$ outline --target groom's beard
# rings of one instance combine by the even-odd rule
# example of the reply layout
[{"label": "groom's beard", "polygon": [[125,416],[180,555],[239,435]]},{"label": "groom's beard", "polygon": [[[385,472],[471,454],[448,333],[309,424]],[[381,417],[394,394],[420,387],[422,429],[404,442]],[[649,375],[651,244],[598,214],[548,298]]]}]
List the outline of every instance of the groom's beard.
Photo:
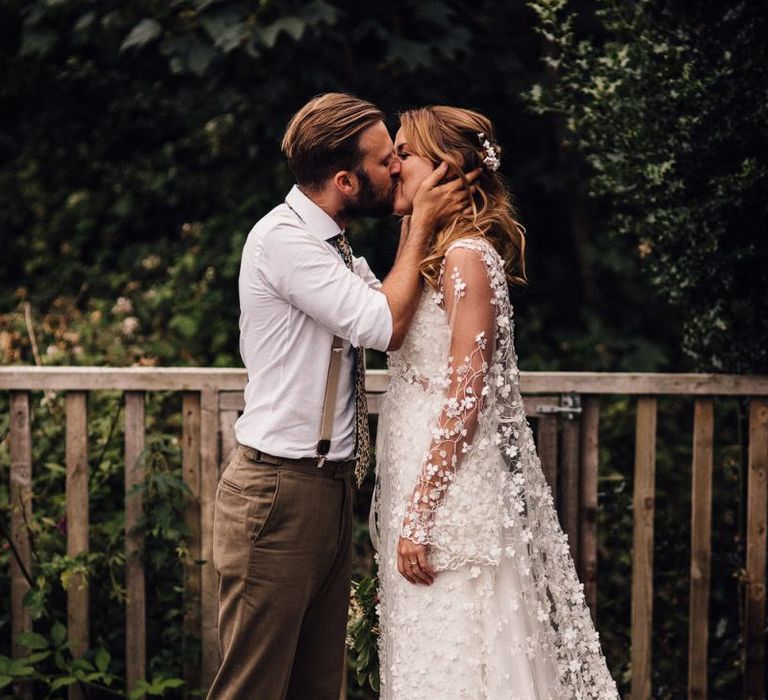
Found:
[{"label": "groom's beard", "polygon": [[357,198],[348,200],[339,213],[339,217],[350,220],[363,217],[372,218],[384,218],[390,216],[393,212],[395,193],[395,182],[391,180],[387,187],[377,190],[363,169],[354,171],[360,184],[360,189]]}]

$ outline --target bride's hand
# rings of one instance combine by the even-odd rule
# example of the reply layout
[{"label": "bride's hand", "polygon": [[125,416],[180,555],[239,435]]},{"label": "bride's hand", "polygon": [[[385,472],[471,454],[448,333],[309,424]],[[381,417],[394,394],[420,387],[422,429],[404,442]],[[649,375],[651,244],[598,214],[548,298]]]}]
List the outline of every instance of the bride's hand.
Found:
[{"label": "bride's hand", "polygon": [[398,570],[410,583],[417,584],[431,585],[435,577],[435,573],[433,569],[429,564],[427,558],[427,547],[413,542],[411,540],[401,537],[398,544],[397,551],[397,560]]}]

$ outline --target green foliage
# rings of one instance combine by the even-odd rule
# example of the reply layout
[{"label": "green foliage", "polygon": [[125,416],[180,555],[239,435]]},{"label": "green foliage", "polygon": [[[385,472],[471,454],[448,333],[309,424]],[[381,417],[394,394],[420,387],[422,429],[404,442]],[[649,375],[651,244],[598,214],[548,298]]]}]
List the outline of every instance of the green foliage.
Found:
[{"label": "green foliage", "polygon": [[176,678],[153,678],[151,682],[141,680],[136,684],[136,688],[127,696],[131,700],[135,700],[145,695],[160,696],[164,695],[166,690],[177,688],[183,685],[183,680]]},{"label": "green foliage", "polygon": [[[551,124],[530,114],[519,95],[541,76],[538,44],[531,30],[534,14],[521,3],[403,0],[374,2],[273,0],[256,4],[233,0],[153,2],[19,0],[0,6],[1,67],[8,79],[0,82],[0,182],[0,345],[15,362],[33,362],[22,311],[28,301],[35,320],[57,318],[39,342],[44,363],[146,364],[231,366],[238,363],[236,280],[243,241],[253,223],[283,198],[292,181],[278,150],[281,132],[290,115],[309,97],[324,90],[349,90],[374,101],[391,114],[418,103],[450,103],[483,109],[495,120],[504,155],[504,168],[530,231],[531,288],[515,292],[523,363],[530,369],[661,369],[677,363],[676,338],[656,324],[670,315],[649,300],[635,253],[602,238],[589,218],[579,227],[578,174],[561,154]],[[365,254],[378,274],[387,274],[395,246],[396,227],[390,222],[360,222],[353,227],[355,251]]]},{"label": "green foliage", "polygon": [[363,686],[368,685],[374,692],[379,693],[379,663],[377,647],[379,634],[378,597],[378,579],[374,577],[357,580],[352,583],[347,631],[348,663],[354,672],[358,685]]},{"label": "green foliage", "polygon": [[109,671],[111,656],[104,647],[89,650],[82,658],[74,659],[69,652],[69,644],[66,640],[67,630],[61,623],[55,622],[50,629],[47,637],[38,633],[30,632],[20,634],[18,640],[30,653],[26,656],[14,660],[0,654],[0,690],[18,682],[35,683],[37,688],[44,688],[46,698],[61,698],[61,689],[76,684],[107,695],[125,695],[118,690],[112,689],[113,684],[120,685],[120,680]]},{"label": "green foliage", "polygon": [[768,80],[768,48],[762,39],[768,29],[768,15],[759,4],[744,2],[693,5],[671,0],[597,1],[599,28],[597,35],[577,30],[577,15],[565,0],[538,0],[530,4],[539,17],[539,31],[551,47],[545,60],[553,76],[549,85],[534,85],[529,98],[537,111],[557,113],[564,124],[569,144],[582,154],[590,166],[589,193],[604,200],[611,216],[608,226],[638,246],[654,285],[666,301],[678,308],[684,324],[683,346],[701,370],[764,373],[768,370],[768,298],[763,292],[768,282],[768,206],[764,193],[768,184],[768,165],[759,156],[768,141],[768,109],[763,88]]}]

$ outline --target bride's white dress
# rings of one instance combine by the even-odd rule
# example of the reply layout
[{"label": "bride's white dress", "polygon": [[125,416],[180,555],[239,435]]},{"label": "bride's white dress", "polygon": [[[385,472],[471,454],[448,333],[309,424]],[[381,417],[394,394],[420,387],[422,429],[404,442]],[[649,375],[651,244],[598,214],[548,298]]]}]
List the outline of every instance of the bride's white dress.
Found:
[{"label": "bride's white dress", "polygon": [[[424,290],[411,330],[400,350],[389,355],[391,379],[380,410],[377,443],[377,482],[371,521],[380,577],[380,643],[381,699],[562,700],[576,698],[618,699],[617,689],[609,673],[541,467],[520,396],[509,298],[502,259],[485,239],[469,238],[454,242],[444,258],[439,291]],[[438,573],[432,586],[412,585],[397,572],[396,549],[400,535],[429,546],[429,560]]]}]

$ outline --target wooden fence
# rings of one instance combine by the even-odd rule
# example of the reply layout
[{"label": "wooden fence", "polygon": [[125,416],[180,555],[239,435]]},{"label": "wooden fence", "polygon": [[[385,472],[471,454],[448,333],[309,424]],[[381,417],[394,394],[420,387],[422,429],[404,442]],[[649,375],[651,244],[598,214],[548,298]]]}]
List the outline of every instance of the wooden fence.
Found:
[{"label": "wooden fence", "polygon": [[[745,580],[744,699],[764,699],[765,638],[766,522],[768,515],[768,377],[680,374],[526,373],[520,377],[529,417],[537,423],[537,441],[543,468],[553,490],[560,494],[560,518],[569,538],[590,606],[594,612],[597,581],[597,490],[600,396],[629,395],[637,399],[633,507],[634,515],[631,611],[631,698],[641,700],[651,698],[651,642],[653,599],[653,556],[657,405],[659,396],[694,396],[688,698],[706,698],[711,546],[710,542],[714,428],[713,397],[746,397],[750,399]],[[32,506],[30,391],[66,391],[66,455],[67,551],[70,556],[88,551],[88,487],[87,392],[102,390],[123,390],[125,398],[125,507],[127,603],[125,613],[127,686],[131,688],[146,675],[145,586],[141,536],[135,527],[142,511],[142,493],[131,491],[144,477],[139,457],[145,445],[144,393],[167,390],[182,392],[183,428],[183,477],[190,491],[184,517],[192,537],[184,583],[185,596],[193,602],[184,621],[186,635],[201,639],[201,660],[184,671],[190,683],[208,686],[218,665],[216,575],[211,563],[213,506],[220,471],[235,443],[232,427],[242,407],[243,370],[152,368],[113,369],[82,367],[0,367],[0,391],[10,391],[12,537],[29,570],[33,566],[24,520]],[[68,629],[73,652],[77,655],[89,645],[88,586],[71,585],[68,594]],[[31,619],[21,604],[28,585],[14,562],[11,572],[13,654],[23,653],[16,641],[19,632],[32,629]],[[378,412],[378,396],[386,389],[386,371],[368,371],[367,382],[371,412]]]}]

